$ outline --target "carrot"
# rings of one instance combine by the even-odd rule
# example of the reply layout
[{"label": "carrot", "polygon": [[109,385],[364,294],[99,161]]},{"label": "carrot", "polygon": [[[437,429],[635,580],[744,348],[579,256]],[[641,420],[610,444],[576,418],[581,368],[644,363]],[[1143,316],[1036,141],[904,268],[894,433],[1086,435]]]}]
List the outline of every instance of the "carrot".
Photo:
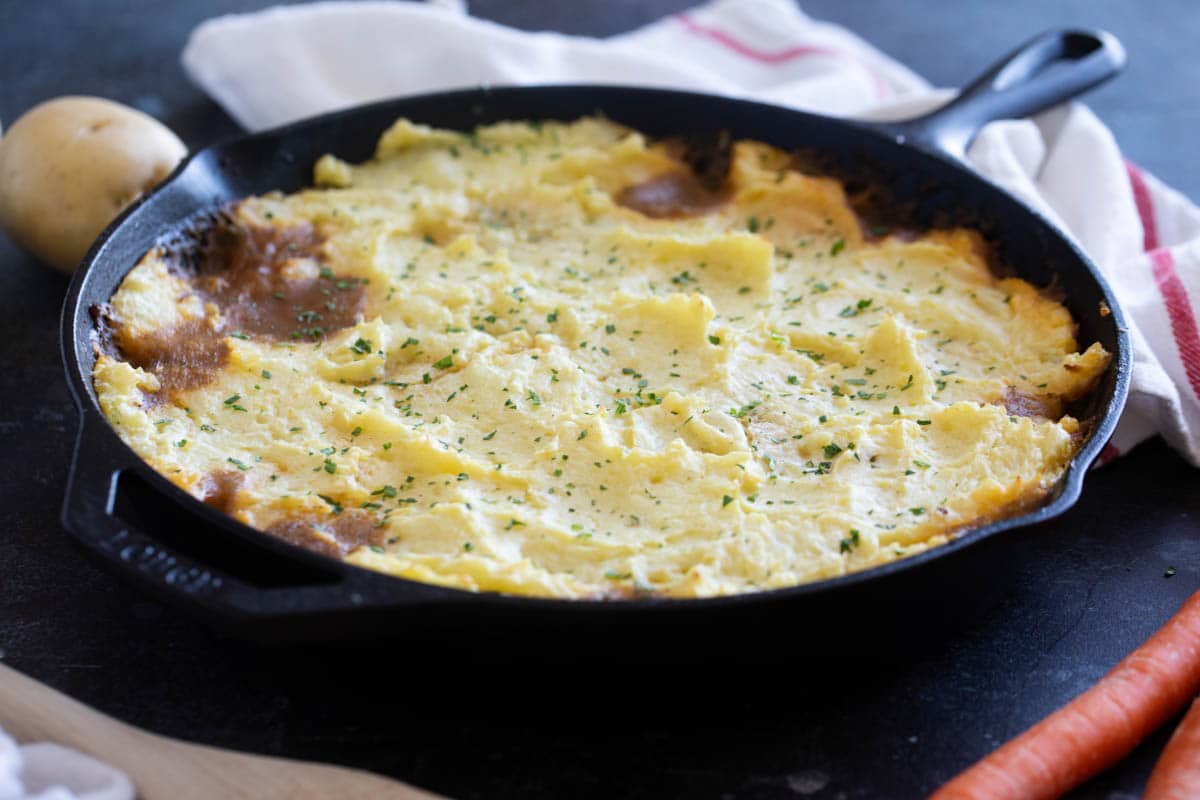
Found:
[{"label": "carrot", "polygon": [[1200,699],[1197,699],[1167,744],[1152,773],[1143,794],[1143,800],[1193,800],[1200,797]]},{"label": "carrot", "polygon": [[930,800],[1048,800],[1056,798],[1119,761],[1144,738],[1181,709],[1188,700],[1200,692],[1200,592],[1195,593],[1158,632],[1118,664],[1093,687],[948,782],[931,796]]}]

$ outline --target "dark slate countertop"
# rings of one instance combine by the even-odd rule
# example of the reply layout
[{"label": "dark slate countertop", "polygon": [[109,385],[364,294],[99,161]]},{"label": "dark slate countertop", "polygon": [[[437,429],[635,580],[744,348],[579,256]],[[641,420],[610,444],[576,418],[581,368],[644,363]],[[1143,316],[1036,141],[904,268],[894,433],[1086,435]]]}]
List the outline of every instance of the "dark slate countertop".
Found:
[{"label": "dark slate countertop", "polygon": [[[1080,504],[1060,520],[1012,538],[1022,557],[1002,578],[1003,591],[961,627],[878,655],[842,672],[808,668],[834,654],[797,647],[781,630],[779,652],[755,654],[739,669],[709,670],[704,654],[722,643],[700,641],[691,669],[648,662],[610,670],[587,661],[526,660],[514,670],[501,650],[445,654],[429,648],[380,652],[335,648],[265,650],[226,638],[99,571],[70,544],[57,519],[76,424],[58,353],[58,314],[67,281],[0,240],[0,500],[4,534],[0,549],[0,655],[4,662],[123,720],[160,733],[215,745],[364,767],[457,797],[726,797],[915,798],[1084,689],[1159,626],[1200,583],[1200,481],[1179,457],[1155,440],[1089,477]],[[1052,26],[1095,25],[1114,31],[1130,51],[1127,73],[1087,98],[1134,160],[1195,198],[1200,197],[1200,83],[1194,54],[1200,23],[1188,0],[1154,3],[1019,0],[1005,4],[815,0],[804,4],[808,14],[847,25],[940,85],[959,84],[1028,36]],[[99,94],[140,107],[166,120],[192,148],[237,132],[236,125],[186,81],[177,58],[187,34],[205,16],[267,5],[256,0],[216,0],[204,4],[81,0],[37,4],[0,2],[0,117],[7,123],[36,101],[67,93]],[[473,13],[519,26],[606,36],[688,6],[672,0],[573,3],[474,0]],[[1077,797],[1135,798],[1168,734],[1165,729]],[[905,618],[899,599],[896,625],[919,629],[923,620]]]}]

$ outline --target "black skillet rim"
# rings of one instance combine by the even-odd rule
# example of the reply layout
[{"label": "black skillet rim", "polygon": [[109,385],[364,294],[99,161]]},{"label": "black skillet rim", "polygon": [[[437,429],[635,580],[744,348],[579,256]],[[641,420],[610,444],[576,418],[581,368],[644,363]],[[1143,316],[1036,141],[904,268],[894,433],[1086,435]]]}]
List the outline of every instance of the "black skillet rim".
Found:
[{"label": "black skillet rim", "polygon": [[[88,278],[106,245],[121,233],[195,162],[229,147],[268,141],[315,127],[421,101],[464,102],[507,95],[559,91],[633,94],[649,99],[661,94],[702,103],[729,103],[762,113],[785,113],[806,124],[843,127],[889,142],[885,145],[907,147],[962,171],[965,165],[943,152],[905,143],[897,128],[828,117],[769,104],[690,91],[599,84],[577,85],[555,84],[499,88],[481,87],[395,98],[329,113],[257,133],[229,138],[189,155],[162,184],[131,206],[105,229],[84,258],[71,283],[63,305],[60,340],[69,391],[80,413],[80,428],[69,480],[77,480],[81,458],[103,458],[113,474],[132,469],[162,495],[185,507],[189,513],[282,556],[337,574],[343,583],[362,588],[371,596],[364,601],[355,591],[344,605],[358,608],[483,602],[519,610],[621,613],[654,610],[699,610],[755,605],[839,592],[920,568],[949,557],[1007,530],[1030,527],[1061,515],[1077,502],[1086,473],[1114,432],[1127,398],[1131,371],[1131,345],[1121,309],[1108,283],[1067,233],[1027,203],[993,186],[1058,239],[1086,270],[1110,310],[1116,348],[1106,376],[1093,392],[1111,384],[1111,394],[1063,476],[1047,495],[1049,500],[1028,512],[969,529],[948,542],[910,556],[856,572],[803,584],[754,592],[703,598],[563,599],[480,592],[433,585],[373,571],[312,553],[263,533],[203,504],[153,469],[125,443],[107,421],[94,396],[89,373],[83,372],[79,351],[91,347],[92,323],[88,307],[79,306]],[[69,492],[62,519],[67,530],[86,546],[87,531],[73,530]],[[403,598],[404,592],[416,592],[420,598]],[[174,231],[188,218],[173,220]]]}]

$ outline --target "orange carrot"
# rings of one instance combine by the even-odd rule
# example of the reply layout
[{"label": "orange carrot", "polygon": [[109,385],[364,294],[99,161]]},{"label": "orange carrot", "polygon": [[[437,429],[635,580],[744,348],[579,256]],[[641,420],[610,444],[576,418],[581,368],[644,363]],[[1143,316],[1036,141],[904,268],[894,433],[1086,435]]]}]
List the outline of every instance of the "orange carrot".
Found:
[{"label": "orange carrot", "polygon": [[1052,800],[1119,761],[1143,739],[1181,709],[1188,700],[1200,692],[1200,592],[1195,593],[1159,631],[1117,665],[1092,688],[948,782],[931,796],[930,800]]},{"label": "orange carrot", "polygon": [[1200,699],[1197,699],[1167,744],[1152,773],[1143,794],[1143,800],[1193,800],[1200,797]]}]

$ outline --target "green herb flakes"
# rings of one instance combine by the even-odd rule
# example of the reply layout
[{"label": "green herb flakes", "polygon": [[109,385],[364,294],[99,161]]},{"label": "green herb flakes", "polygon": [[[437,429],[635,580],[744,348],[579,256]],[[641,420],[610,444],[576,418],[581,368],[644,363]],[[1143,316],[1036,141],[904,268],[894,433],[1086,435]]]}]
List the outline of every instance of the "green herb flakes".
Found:
[{"label": "green herb flakes", "polygon": [[843,554],[849,553],[856,549],[859,545],[861,540],[860,533],[857,529],[851,529],[847,537],[840,540],[839,545],[839,552]]}]

